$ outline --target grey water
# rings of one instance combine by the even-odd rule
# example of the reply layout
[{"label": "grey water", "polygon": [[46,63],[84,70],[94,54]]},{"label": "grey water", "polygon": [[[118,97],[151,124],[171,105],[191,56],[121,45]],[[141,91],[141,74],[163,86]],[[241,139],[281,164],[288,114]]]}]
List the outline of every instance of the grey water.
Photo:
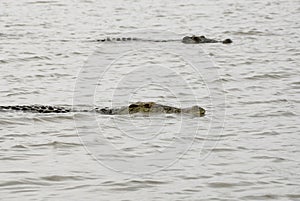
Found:
[{"label": "grey water", "polygon": [[[197,118],[187,115],[168,114],[108,116],[90,113],[42,114],[14,112],[0,112],[0,200],[211,200],[300,200],[300,136],[299,107],[300,23],[300,2],[295,0],[238,1],[232,0],[200,1],[167,1],[145,0],[140,1],[48,0],[0,0],[0,105],[27,105],[34,104],[88,107],[92,105],[104,107],[115,107],[137,101],[150,101],[173,106],[187,107],[198,104],[207,110],[206,116]],[[172,39],[194,34],[220,39],[232,38],[233,44],[214,44],[186,45],[179,42],[162,43],[140,42],[100,43],[95,40],[108,37],[131,36],[131,34],[147,38],[163,36]]]}]

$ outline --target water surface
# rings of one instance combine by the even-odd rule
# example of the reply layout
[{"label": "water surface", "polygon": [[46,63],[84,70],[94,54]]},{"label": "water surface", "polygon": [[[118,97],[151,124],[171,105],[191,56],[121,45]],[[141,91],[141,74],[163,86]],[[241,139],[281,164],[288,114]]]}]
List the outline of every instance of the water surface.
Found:
[{"label": "water surface", "polygon": [[[94,137],[100,127],[79,127],[86,125],[74,121],[74,114],[44,114],[0,113],[0,193],[3,200],[148,200],[300,200],[299,173],[299,83],[299,20],[300,7],[299,2],[294,0],[276,1],[201,1],[191,0],[183,2],[165,1],[87,1],[82,0],[52,1],[23,0],[17,1],[3,0],[0,4],[0,105],[27,104],[72,105],[75,85],[80,71],[88,59],[97,51],[101,51],[101,45],[93,40],[109,36],[115,36],[136,30],[153,29],[167,30],[182,35],[195,33],[218,39],[230,38],[235,42],[231,45],[205,44],[200,46],[212,57],[220,76],[215,82],[222,82],[226,100],[226,112],[223,131],[219,133],[208,132],[213,111],[209,99],[209,93],[203,80],[198,77],[174,56],[167,54],[163,56],[153,53],[144,52],[119,60],[119,70],[107,75],[107,81],[113,83],[134,66],[151,66],[153,77],[161,65],[176,68],[197,92],[196,97],[204,102],[200,104],[207,109],[207,116],[199,119],[184,117],[184,126],[181,131],[182,116],[170,115],[160,115],[149,118],[143,116],[131,117],[96,117],[103,134],[118,151],[129,154],[128,158],[113,154],[100,146],[99,136]],[[135,157],[163,153],[173,141],[184,146],[193,142],[186,153],[175,163],[167,167],[165,161],[171,157],[158,157],[146,162],[145,168],[162,170],[140,176],[113,171],[94,159],[98,156],[106,163],[121,170],[135,170],[135,164],[124,163]],[[156,85],[143,86],[132,96],[132,100],[145,99],[171,105],[191,106],[194,96],[182,90],[185,85],[179,82],[176,90],[176,79],[169,82],[177,95]],[[109,91],[99,86],[94,103],[105,106],[111,105]],[[95,116],[88,114],[76,114],[76,119],[84,122]],[[86,148],[78,136],[78,129],[82,131],[80,136],[92,143]],[[99,150],[98,155],[90,156],[89,150]],[[121,135],[120,131],[124,130],[132,136]],[[152,72],[145,67],[145,76]],[[163,71],[166,79],[171,72]],[[177,43],[179,50],[183,44]],[[117,97],[123,97],[121,92]]]}]

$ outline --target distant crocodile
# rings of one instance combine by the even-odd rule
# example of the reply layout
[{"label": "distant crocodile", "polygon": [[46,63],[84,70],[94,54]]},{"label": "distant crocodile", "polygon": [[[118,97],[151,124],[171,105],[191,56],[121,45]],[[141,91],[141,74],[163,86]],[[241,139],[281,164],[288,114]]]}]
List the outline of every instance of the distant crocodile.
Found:
[{"label": "distant crocodile", "polygon": [[202,35],[203,36],[198,36],[192,35],[194,36],[186,36],[180,40],[176,39],[162,40],[144,39],[138,38],[132,37],[134,38],[129,37],[125,37],[111,38],[101,39],[95,40],[99,42],[116,41],[142,41],[147,42],[145,41],[152,42],[167,42],[180,41],[183,43],[187,44],[191,44],[210,43],[219,43],[228,44],[232,43],[232,40],[230,39],[221,40],[209,39]]},{"label": "distant crocodile", "polygon": [[232,43],[232,40],[230,39],[226,39],[221,41],[221,40],[210,39],[205,37],[205,36],[201,35],[203,36],[185,36],[182,40],[183,43],[190,44],[208,43],[219,43],[228,44]]},{"label": "distant crocodile", "polygon": [[98,108],[96,107],[89,110],[87,109],[77,109],[66,107],[58,106],[36,105],[26,105],[4,106],[0,106],[0,111],[16,111],[36,113],[58,113],[81,112],[94,112],[107,115],[118,115],[131,114],[140,113],[149,114],[158,113],[156,114],[162,113],[173,114],[171,113],[178,114],[190,114],[194,116],[204,116],[206,111],[202,107],[196,106],[185,108],[180,108],[158,104],[154,102],[135,102],[128,106],[124,106],[119,108]]}]

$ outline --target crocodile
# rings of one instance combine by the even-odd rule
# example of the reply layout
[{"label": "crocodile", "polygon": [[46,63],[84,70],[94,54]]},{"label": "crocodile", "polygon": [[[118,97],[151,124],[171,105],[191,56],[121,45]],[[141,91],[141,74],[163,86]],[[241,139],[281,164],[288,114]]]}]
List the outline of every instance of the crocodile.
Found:
[{"label": "crocodile", "polygon": [[232,43],[232,40],[231,39],[227,39],[220,41],[222,40],[218,40],[207,38],[206,37],[202,35],[203,36],[185,36],[182,40],[183,43],[190,44],[208,43],[219,43],[228,44]]},{"label": "crocodile", "polygon": [[156,102],[135,102],[128,106],[124,106],[119,108],[107,108],[109,107],[101,108],[95,107],[91,109],[76,109],[69,107],[58,106],[38,105],[22,105],[4,106],[0,106],[0,111],[4,112],[5,111],[18,111],[22,112],[41,113],[60,113],[81,112],[94,112],[107,115],[116,115],[133,114],[137,113],[150,114],[157,114],[161,113],[172,114],[190,114],[194,116],[204,116],[206,111],[202,107],[196,106],[185,108],[180,108],[154,103]]},{"label": "crocodile", "polygon": [[219,40],[207,38],[205,36],[201,35],[202,36],[198,36],[192,35],[194,36],[186,36],[184,37],[180,40],[176,39],[162,40],[144,39],[132,37],[122,37],[112,38],[108,37],[105,39],[99,39],[95,41],[99,42],[116,41],[132,41],[157,42],[168,42],[179,41],[186,44],[191,44],[210,43],[219,43],[228,44],[232,43],[232,41],[231,39]]}]

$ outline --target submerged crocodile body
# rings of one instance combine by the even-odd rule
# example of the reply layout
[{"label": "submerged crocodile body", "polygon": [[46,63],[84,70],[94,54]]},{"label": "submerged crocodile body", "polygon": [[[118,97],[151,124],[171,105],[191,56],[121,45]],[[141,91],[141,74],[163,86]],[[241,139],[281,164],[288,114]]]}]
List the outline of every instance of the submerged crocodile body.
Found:
[{"label": "submerged crocodile body", "polygon": [[232,43],[232,39],[218,40],[207,38],[204,36],[198,36],[192,35],[194,36],[186,36],[180,40],[158,40],[144,39],[127,37],[117,38],[110,38],[95,40],[99,42],[114,41],[142,41],[147,42],[145,41],[152,42],[167,42],[180,41],[183,43],[187,44],[191,44],[210,43],[219,43],[228,44]]},{"label": "submerged crocodile body", "polygon": [[57,106],[33,105],[26,105],[4,106],[0,106],[0,111],[17,111],[37,113],[57,113],[80,112],[94,112],[107,115],[116,115],[133,114],[138,113],[149,114],[158,113],[156,114],[162,113],[173,114],[171,113],[178,114],[190,114],[194,116],[204,116],[206,111],[202,107],[196,106],[185,108],[180,108],[159,104],[152,102],[137,102],[124,107],[116,108],[95,108],[88,110],[83,110]]}]

